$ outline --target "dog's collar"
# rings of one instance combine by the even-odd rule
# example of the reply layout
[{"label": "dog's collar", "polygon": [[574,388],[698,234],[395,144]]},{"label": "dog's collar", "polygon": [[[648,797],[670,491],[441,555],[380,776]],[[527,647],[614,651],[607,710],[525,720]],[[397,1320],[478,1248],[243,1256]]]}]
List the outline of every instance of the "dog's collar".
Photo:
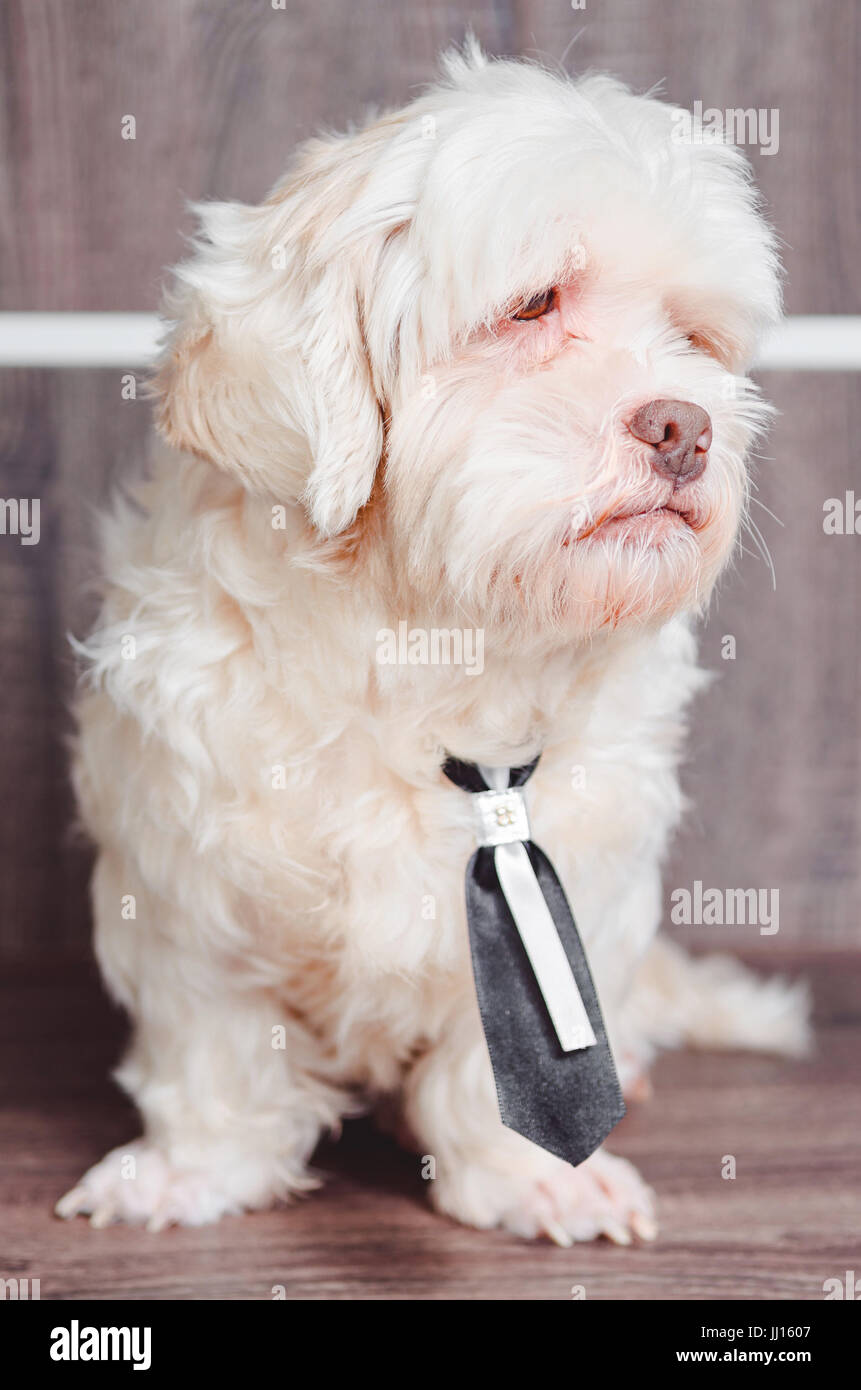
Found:
[{"label": "dog's collar", "polygon": [[[485,793],[490,789],[483,775],[479,764],[457,759],[447,755],[442,765],[442,771],[447,778],[462,789],[477,793]],[[508,770],[508,788],[518,788],[523,786],[535,770],[541,757],[540,752],[530,763]]]}]

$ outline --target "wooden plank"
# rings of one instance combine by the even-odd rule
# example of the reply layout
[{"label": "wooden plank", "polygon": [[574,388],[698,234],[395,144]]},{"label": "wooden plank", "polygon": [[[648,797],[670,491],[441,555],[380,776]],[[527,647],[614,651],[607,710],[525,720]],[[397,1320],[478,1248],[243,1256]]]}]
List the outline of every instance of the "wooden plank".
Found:
[{"label": "wooden plank", "polygon": [[[5,118],[0,110],[0,167],[6,167],[6,186],[0,185],[0,254],[6,267],[0,304],[5,309],[151,309],[157,305],[164,267],[183,255],[182,233],[191,229],[184,201],[216,197],[259,201],[282,171],[295,144],[323,126],[344,127],[368,109],[402,101],[433,75],[439,50],[463,35],[467,21],[435,4],[402,5],[394,0],[368,0],[360,6],[345,0],[293,0],[284,8],[219,0],[154,0],[146,6],[122,6],[110,0],[6,0],[6,41],[0,48],[0,80],[8,92]],[[495,15],[508,7],[479,0],[470,7],[477,27],[490,47],[498,47],[502,31]],[[136,118],[135,140],[122,139],[122,120],[127,114]]]},{"label": "wooden plank", "polygon": [[[4,267],[0,309],[152,309],[157,305],[164,267],[181,257],[185,199],[223,196],[257,201],[282,170],[295,143],[322,126],[344,127],[368,107],[402,102],[433,76],[439,49],[461,40],[469,22],[490,52],[529,53],[578,69],[606,68],[643,90],[663,80],[668,97],[685,105],[778,109],[780,123],[779,153],[752,157],[774,220],[785,241],[791,312],[860,312],[857,221],[859,114],[856,78],[861,54],[861,24],[856,0],[834,0],[815,8],[803,0],[745,0],[620,0],[575,11],[563,0],[486,0],[444,7],[429,0],[368,0],[359,7],[350,0],[291,0],[284,10],[223,0],[153,0],[147,5],[118,5],[109,0],[5,0],[0,75],[7,96],[0,114],[0,251]],[[126,114],[136,117],[136,140],[122,140],[121,123]]]},{"label": "wooden plank", "polygon": [[[340,1144],[320,1151],[317,1166],[329,1175],[323,1190],[286,1209],[225,1220],[216,1227],[170,1231],[154,1236],[120,1226],[94,1232],[85,1222],[61,1223],[51,1215],[53,1201],[106,1149],[133,1137],[136,1119],[104,1080],[122,1031],[85,971],[23,967],[7,973],[0,987],[0,1042],[8,1061],[0,1088],[0,1277],[40,1278],[42,1299],[269,1299],[280,1284],[290,1300],[570,1300],[573,1285],[584,1285],[587,1299],[822,1299],[824,1281],[857,1267],[857,1233],[861,1207],[856,1177],[859,1130],[856,1077],[861,969],[858,954],[835,957],[830,964],[784,953],[783,965],[813,975],[822,1023],[818,1057],[806,1064],[743,1056],[671,1055],[659,1063],[654,1101],[634,1108],[615,1136],[614,1149],[635,1161],[657,1190],[662,1228],[656,1245],[625,1249],[601,1243],[566,1250],[461,1227],[431,1212],[416,1161],[362,1123],[352,1123]],[[727,1153],[736,1157],[737,1177],[726,1181],[720,1172]]]},{"label": "wooden plank", "polygon": [[87,890],[89,857],[75,837],[65,741],[70,729],[67,711],[77,668],[67,635],[84,636],[96,613],[96,503],[106,500],[114,475],[135,470],[149,431],[149,407],[142,401],[122,401],[119,372],[46,372],[0,371],[0,495],[40,499],[41,535],[38,545],[23,546],[15,535],[0,536],[0,687],[3,693],[3,716],[0,722],[0,759],[5,793],[0,808],[0,952],[48,954],[85,949],[90,935]]}]

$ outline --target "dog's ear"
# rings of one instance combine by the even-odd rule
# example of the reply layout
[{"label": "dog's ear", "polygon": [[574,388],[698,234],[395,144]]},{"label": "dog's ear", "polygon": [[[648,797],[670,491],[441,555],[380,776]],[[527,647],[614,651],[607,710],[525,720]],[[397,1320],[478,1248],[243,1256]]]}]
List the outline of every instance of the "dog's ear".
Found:
[{"label": "dog's ear", "polygon": [[376,141],[372,132],[309,143],[289,176],[261,207],[219,202],[196,207],[201,226],[193,257],[177,269],[175,290],[168,296],[167,314],[175,323],[154,383],[160,431],[173,446],[199,454],[240,475],[248,488],[284,501],[302,500],[314,524],[328,537],[348,527],[370,495],[383,443],[382,414],[364,341],[362,305],[380,240],[387,232],[378,219],[367,229],[355,214]]}]

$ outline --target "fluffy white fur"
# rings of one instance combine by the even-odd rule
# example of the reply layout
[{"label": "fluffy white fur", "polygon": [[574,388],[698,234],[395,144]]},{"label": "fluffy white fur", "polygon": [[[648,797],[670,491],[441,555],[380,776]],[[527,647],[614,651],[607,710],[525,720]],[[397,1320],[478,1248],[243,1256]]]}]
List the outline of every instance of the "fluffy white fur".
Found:
[{"label": "fluffy white fur", "polygon": [[[470,46],[421,99],[354,132],[309,142],[263,205],[204,204],[194,256],[180,268],[168,311],[176,323],[157,381],[161,446],[146,482],[104,522],[105,598],[78,707],[77,790],[99,856],[94,883],[97,954],[109,988],[134,1019],[134,1042],[118,1076],[143,1113],[144,1138],[97,1163],[58,1207],[95,1220],[203,1223],[313,1186],[307,1165],[320,1133],[368,1102],[397,1108],[399,1132],[437,1164],[429,1195],[440,1209],[465,1222],[560,1240],[654,1234],[651,1195],[630,1165],[602,1151],[575,1171],[502,1127],[473,991],[463,904],[464,869],[474,844],[469,799],[441,777],[443,751],[488,764],[516,764],[544,751],[528,790],[534,833],[564,881],[587,946],[625,1087],[636,1094],[656,1046],[687,1042],[800,1050],[807,1025],[799,993],[652,941],[662,911],[658,866],[681,806],[676,770],[687,702],[702,683],[689,624],[731,553],[746,500],[745,456],[765,413],[744,373],[760,334],[780,313],[775,253],[740,154],[719,140],[674,144],[670,107],[597,75],[573,83],[531,64],[486,60]],[[709,412],[715,433],[705,473],[687,486],[683,520],[612,519],[662,506],[670,490],[625,424],[636,407],[655,398],[692,401]],[[378,665],[376,633],[404,619],[413,627],[484,629],[486,668]],[[554,285],[557,307],[537,321],[513,317],[528,299]]]}]

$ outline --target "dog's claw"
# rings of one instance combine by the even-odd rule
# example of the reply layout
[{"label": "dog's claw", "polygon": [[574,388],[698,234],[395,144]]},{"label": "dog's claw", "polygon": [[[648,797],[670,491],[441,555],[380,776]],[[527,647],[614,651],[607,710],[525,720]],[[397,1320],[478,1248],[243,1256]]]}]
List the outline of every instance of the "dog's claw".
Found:
[{"label": "dog's claw", "polygon": [[643,1241],[654,1241],[657,1235],[658,1229],[656,1221],[645,1212],[635,1211],[630,1218],[630,1225],[636,1236]]},{"label": "dog's claw", "polygon": [[80,1213],[81,1205],[86,1195],[83,1187],[79,1185],[69,1191],[56,1202],[54,1209],[55,1215],[64,1220],[70,1220]]},{"label": "dog's claw", "polygon": [[630,1233],[620,1222],[612,1221],[607,1221],[603,1228],[603,1234],[613,1243],[622,1246],[628,1246],[633,1242]]},{"label": "dog's claw", "polygon": [[570,1248],[573,1244],[573,1240],[560,1223],[548,1219],[544,1224],[544,1231],[551,1241],[562,1248]]}]

